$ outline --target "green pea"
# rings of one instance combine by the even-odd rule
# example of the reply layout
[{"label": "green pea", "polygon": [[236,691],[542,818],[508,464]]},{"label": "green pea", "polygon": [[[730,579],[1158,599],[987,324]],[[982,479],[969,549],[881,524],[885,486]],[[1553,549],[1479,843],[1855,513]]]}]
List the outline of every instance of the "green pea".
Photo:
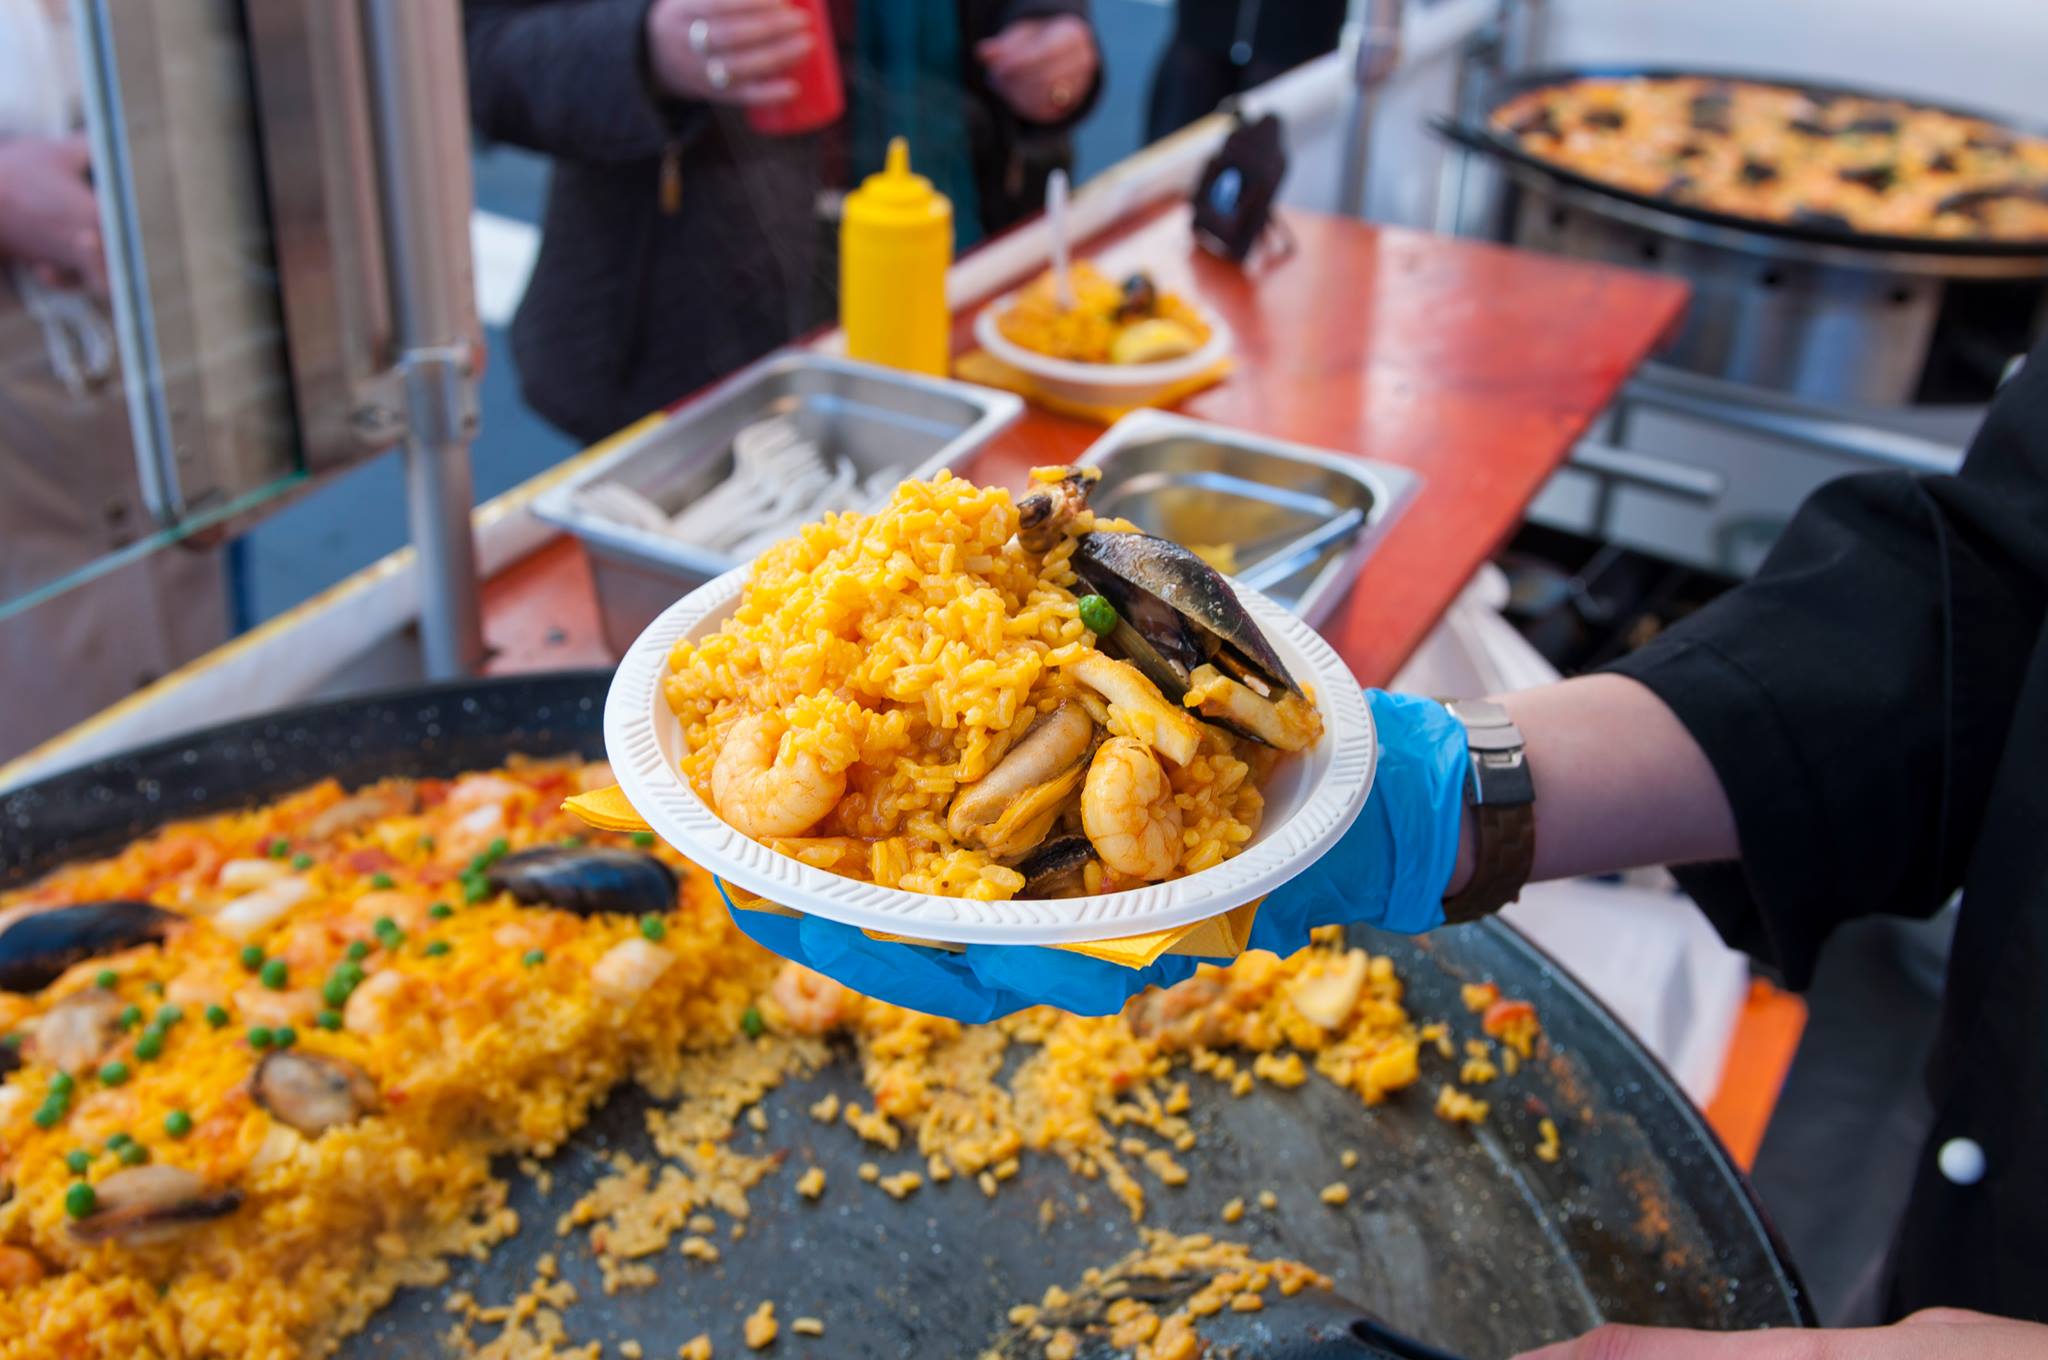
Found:
[{"label": "green pea", "polygon": [[118,974],[112,969],[103,969],[98,972],[95,979],[95,985],[101,990],[112,990],[117,986],[119,979]]},{"label": "green pea", "polygon": [[145,1033],[136,1043],[134,1052],[137,1059],[143,1061],[152,1061],[161,1056],[163,1044],[162,1034],[158,1030]]},{"label": "green pea", "polygon": [[463,876],[461,883],[464,899],[467,904],[475,904],[483,901],[492,894],[488,879],[480,874]]},{"label": "green pea", "polygon": [[260,981],[265,988],[275,991],[282,991],[288,984],[288,966],[283,959],[270,959],[263,964],[259,974]]},{"label": "green pea", "polygon": [[95,1190],[90,1184],[81,1181],[74,1183],[67,1188],[65,1199],[65,1209],[68,1216],[74,1219],[83,1219],[94,1213],[97,1208],[97,1198]]},{"label": "green pea", "polygon": [[271,1047],[275,1039],[274,1031],[269,1026],[257,1025],[251,1027],[247,1032],[247,1040],[251,1047],[260,1050]]},{"label": "green pea", "polygon": [[116,1152],[122,1147],[128,1145],[134,1141],[131,1135],[124,1131],[117,1130],[105,1140],[104,1145],[108,1150]]},{"label": "green pea", "polygon": [[652,942],[659,942],[665,937],[667,928],[665,922],[658,916],[652,914],[641,917],[639,924],[639,929],[642,936]]},{"label": "green pea", "polygon": [[292,857],[291,865],[294,870],[303,871],[312,867],[314,863],[314,858],[310,853],[302,852]]},{"label": "green pea", "polygon": [[53,1097],[45,1100],[32,1116],[33,1122],[40,1128],[49,1129],[60,1121],[68,1111],[68,1103]]},{"label": "green pea", "polygon": [[651,831],[638,831],[631,834],[631,841],[636,847],[645,848],[651,848],[656,842],[656,836]]},{"label": "green pea", "polygon": [[165,992],[165,986],[160,980],[152,979],[144,983],[145,990],[149,995],[161,997]]},{"label": "green pea", "polygon": [[115,1059],[103,1065],[98,1073],[102,1083],[109,1086],[118,1086],[124,1084],[129,1078],[131,1073],[127,1063]]},{"label": "green pea", "polygon": [[525,952],[522,956],[522,962],[528,967],[536,967],[545,961],[546,955],[545,950],[534,948]]},{"label": "green pea", "polygon": [[743,1012],[741,1018],[741,1027],[749,1037],[758,1037],[765,1031],[765,1024],[759,1009],[750,1005]]},{"label": "green pea", "polygon": [[289,853],[289,844],[284,838],[276,838],[270,843],[267,853],[272,859],[285,859]]},{"label": "green pea", "polygon": [[239,961],[244,968],[252,972],[260,969],[265,961],[264,951],[258,946],[251,944],[242,947],[239,954]]},{"label": "green pea", "polygon": [[349,943],[345,952],[347,959],[351,961],[359,961],[366,957],[371,947],[366,941],[354,940]]},{"label": "green pea", "polygon": [[447,955],[451,950],[452,946],[446,940],[434,940],[427,944],[423,952],[428,957],[439,957]]},{"label": "green pea", "polygon": [[193,1127],[193,1120],[189,1112],[179,1109],[167,1113],[164,1122],[165,1133],[175,1139],[182,1139],[190,1133]]},{"label": "green pea", "polygon": [[345,1003],[353,989],[344,976],[337,972],[329,976],[323,983],[322,996],[329,1006],[338,1007]]},{"label": "green pea", "polygon": [[274,1042],[276,1047],[280,1049],[289,1048],[296,1043],[297,1035],[295,1029],[289,1026],[280,1026],[274,1030]]},{"label": "green pea", "polygon": [[133,1029],[136,1024],[140,1023],[142,1016],[141,1008],[134,1004],[128,1004],[117,1014],[117,1024],[124,1032]]},{"label": "green pea", "polygon": [[441,902],[433,905],[429,910],[430,918],[438,920],[446,919],[452,916],[454,909],[449,903]]},{"label": "green pea", "polygon": [[320,1028],[330,1031],[337,1031],[341,1029],[343,1024],[343,1018],[338,1011],[328,1009],[320,1012],[316,1018],[316,1023]]},{"label": "green pea", "polygon": [[1103,596],[1090,594],[1079,599],[1078,610],[1081,622],[1092,632],[1099,636],[1106,636],[1115,630],[1118,622],[1118,616],[1114,606]]},{"label": "green pea", "polygon": [[493,840],[487,848],[486,853],[489,863],[494,863],[509,853],[509,843],[505,838],[501,837]]},{"label": "green pea", "polygon": [[222,1006],[218,1004],[211,1004],[206,1007],[204,1017],[208,1025],[215,1030],[225,1027],[229,1022],[230,1017],[228,1011]]},{"label": "green pea", "polygon": [[154,1022],[161,1026],[170,1026],[181,1022],[184,1017],[184,1012],[181,1006],[174,1003],[163,1006],[159,1009]]},{"label": "green pea", "polygon": [[572,834],[563,838],[560,843],[564,848],[573,849],[580,848],[587,843],[583,836]]},{"label": "green pea", "polygon": [[372,887],[379,890],[389,890],[395,887],[395,882],[388,873],[378,872],[371,875],[370,882]]},{"label": "green pea", "polygon": [[394,918],[387,916],[380,916],[373,924],[373,931],[381,939],[388,939],[395,936],[402,938],[402,932]]},{"label": "green pea", "polygon": [[48,1090],[51,1095],[59,1097],[70,1097],[75,1087],[75,1079],[69,1072],[57,1071],[52,1074],[48,1083]]},{"label": "green pea", "polygon": [[139,1166],[149,1161],[149,1153],[146,1147],[138,1142],[131,1140],[122,1145],[116,1152],[117,1159],[125,1166]]},{"label": "green pea", "polygon": [[88,1150],[81,1148],[71,1150],[66,1156],[66,1165],[73,1174],[81,1176],[85,1174],[94,1158],[94,1154]]},{"label": "green pea", "polygon": [[418,837],[417,845],[421,850],[431,853],[436,849],[436,840],[431,834],[423,834]]}]

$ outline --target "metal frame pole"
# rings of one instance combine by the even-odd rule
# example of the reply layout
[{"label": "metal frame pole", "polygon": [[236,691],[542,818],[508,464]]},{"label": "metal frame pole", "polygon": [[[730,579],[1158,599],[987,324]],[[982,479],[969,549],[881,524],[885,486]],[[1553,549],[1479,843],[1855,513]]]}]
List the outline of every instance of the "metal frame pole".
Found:
[{"label": "metal frame pole", "polygon": [[1352,217],[1365,217],[1372,136],[1381,89],[1400,64],[1404,0],[1361,0],[1354,64],[1354,88],[1347,128],[1338,203],[1340,211]]},{"label": "metal frame pole", "polygon": [[474,673],[484,658],[471,513],[473,493],[469,447],[477,427],[473,344],[478,336],[467,222],[472,204],[465,68],[458,0],[362,0],[365,69],[369,82],[378,185],[399,373],[406,389],[407,430],[402,445],[409,529],[417,556],[421,641],[426,674],[436,680]]}]

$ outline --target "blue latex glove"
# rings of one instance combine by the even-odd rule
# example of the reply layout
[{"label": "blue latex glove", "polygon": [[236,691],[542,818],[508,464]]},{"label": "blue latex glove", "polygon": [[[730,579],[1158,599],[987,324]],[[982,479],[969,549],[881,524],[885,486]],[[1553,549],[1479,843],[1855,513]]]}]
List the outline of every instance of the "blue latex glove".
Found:
[{"label": "blue latex glove", "polygon": [[[1443,924],[1441,898],[1451,875],[1458,839],[1468,752],[1463,728],[1441,705],[1426,699],[1367,691],[1382,747],[1372,792],[1357,821],[1329,854],[1263,901],[1249,946],[1288,956],[1307,944],[1312,927],[1358,922],[1412,934]],[[1170,955],[1141,970],[1044,947],[971,945],[959,952],[875,941],[851,926],[815,917],[790,917],[734,908],[733,920],[754,941],[867,995],[920,1011],[977,1024],[1039,1003],[1090,1016],[1118,1012],[1129,998],[1151,986],[1172,984],[1192,975],[1202,960]]]}]

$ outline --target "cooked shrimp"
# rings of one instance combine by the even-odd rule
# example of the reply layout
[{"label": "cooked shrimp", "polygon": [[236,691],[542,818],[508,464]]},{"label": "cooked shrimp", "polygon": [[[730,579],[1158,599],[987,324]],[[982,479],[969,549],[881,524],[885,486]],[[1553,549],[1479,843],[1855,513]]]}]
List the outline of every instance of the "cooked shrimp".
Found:
[{"label": "cooked shrimp", "polygon": [[479,773],[462,776],[450,789],[446,801],[450,810],[465,811],[488,805],[501,806],[528,791],[526,786],[493,773]]},{"label": "cooked shrimp", "polygon": [[382,1034],[394,1029],[409,1011],[409,1001],[417,989],[417,983],[408,975],[392,968],[373,974],[353,991],[343,1009],[344,1025],[349,1032],[364,1035]]},{"label": "cooked shrimp", "polygon": [[227,964],[194,964],[188,966],[168,983],[165,999],[195,1014],[210,1005],[227,1003],[237,984],[235,975],[230,972]]},{"label": "cooked shrimp", "polygon": [[274,1027],[287,1026],[311,1026],[322,1008],[322,995],[309,987],[274,991],[258,983],[250,983],[237,988],[233,994],[233,1007],[237,1015],[247,1023]]},{"label": "cooked shrimp", "polygon": [[847,1004],[850,995],[845,987],[833,980],[794,962],[788,962],[770,988],[769,996],[791,1028],[801,1033],[814,1035],[823,1034],[836,1027],[846,1019]]},{"label": "cooked shrimp", "polygon": [[46,1273],[46,1268],[40,1257],[27,1249],[11,1246],[0,1246],[0,1291],[23,1290],[41,1281]]},{"label": "cooked shrimp", "polygon": [[[422,895],[396,889],[372,891],[361,896],[349,908],[350,919],[368,931],[374,929],[376,920],[388,917],[402,930],[409,934],[423,930],[428,924],[428,904]],[[350,932],[359,935],[365,932]]]},{"label": "cooked shrimp", "polygon": [[1168,877],[1179,863],[1183,820],[1167,775],[1144,744],[1124,736],[1106,741],[1092,760],[1082,791],[1081,806],[1084,830],[1104,865],[1120,874],[1153,882]]},{"label": "cooked shrimp", "polygon": [[757,838],[799,836],[825,817],[846,791],[845,772],[828,772],[813,753],[783,750],[780,735],[764,715],[749,715],[731,726],[713,768],[711,781],[714,805],[722,818],[744,834]]},{"label": "cooked shrimp", "polygon": [[642,938],[630,937],[613,946],[592,965],[591,978],[594,989],[609,999],[620,1002],[635,1002],[677,961],[674,953]]}]

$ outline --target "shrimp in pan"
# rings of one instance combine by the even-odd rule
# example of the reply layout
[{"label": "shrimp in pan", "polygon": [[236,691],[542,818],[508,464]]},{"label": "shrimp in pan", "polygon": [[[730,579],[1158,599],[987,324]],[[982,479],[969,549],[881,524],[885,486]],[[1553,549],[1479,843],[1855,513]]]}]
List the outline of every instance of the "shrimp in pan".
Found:
[{"label": "shrimp in pan", "polygon": [[781,734],[766,715],[754,714],[741,719],[731,727],[712,769],[711,785],[715,810],[726,821],[746,835],[757,838],[798,836],[826,817],[846,791],[845,771],[828,771],[815,754],[785,748]]},{"label": "shrimp in pan", "polygon": [[1145,745],[1129,737],[1117,737],[1105,742],[1095,755],[1083,785],[1081,807],[1084,831],[1105,866],[1128,877],[1150,881],[1171,877],[1177,866],[1182,846],[1183,819],[1166,772]]}]

